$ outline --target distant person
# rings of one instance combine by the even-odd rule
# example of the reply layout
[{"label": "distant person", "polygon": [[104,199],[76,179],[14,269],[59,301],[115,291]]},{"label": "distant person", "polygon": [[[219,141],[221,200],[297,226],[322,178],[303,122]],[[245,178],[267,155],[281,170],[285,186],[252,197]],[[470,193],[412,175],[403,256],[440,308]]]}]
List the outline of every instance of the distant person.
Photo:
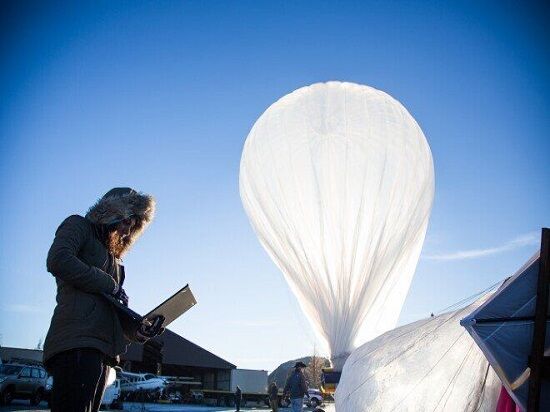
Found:
[{"label": "distant person", "polygon": [[305,377],[303,371],[307,366],[302,362],[297,362],[294,367],[294,370],[291,374],[287,379],[284,390],[284,394],[289,396],[290,398],[292,412],[301,412],[303,408],[303,399],[306,395],[309,399],[308,388]]},{"label": "distant person", "polygon": [[236,412],[240,411],[240,408],[242,400],[242,392],[239,386],[237,384],[236,390],[234,395],[235,397]]},{"label": "distant person", "polygon": [[47,258],[47,269],[55,277],[57,285],[57,302],[44,345],[44,363],[53,380],[51,399],[51,412],[94,412],[99,410],[110,367],[118,364],[120,354],[124,353],[130,341],[144,342],[160,332],[160,328],[153,328],[145,321],[140,325],[133,325],[118,318],[114,308],[101,294],[110,294],[127,306],[129,299],[123,288],[125,273],[120,259],[140,235],[153,218],[155,203],[152,197],[127,188],[116,188],[109,191],[90,208],[85,217],[73,215],[64,220],[58,228]]},{"label": "distant person", "polygon": [[278,392],[279,390],[277,386],[276,382],[272,382],[269,387],[268,392],[269,399],[270,405],[272,412],[278,412]]}]

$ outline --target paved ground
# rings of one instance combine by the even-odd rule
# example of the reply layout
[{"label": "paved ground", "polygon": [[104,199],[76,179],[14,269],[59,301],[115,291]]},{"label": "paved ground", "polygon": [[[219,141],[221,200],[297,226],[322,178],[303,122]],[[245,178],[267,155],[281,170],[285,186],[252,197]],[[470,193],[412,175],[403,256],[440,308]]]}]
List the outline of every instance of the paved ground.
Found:
[{"label": "paved ground", "polygon": [[42,402],[38,407],[33,407],[29,406],[29,401],[20,401],[16,400],[9,406],[0,406],[0,411],[38,411],[49,410],[46,403]]},{"label": "paved ground", "polygon": [[[234,408],[221,408],[200,406],[188,405],[174,405],[152,404],[125,403],[124,407],[124,411],[129,412],[212,412],[234,412]],[[49,411],[45,402],[44,402],[38,407],[30,407],[28,401],[14,401],[13,404],[7,407],[0,407],[0,411],[23,411],[27,412],[42,411]],[[242,408],[242,412],[249,411],[269,411],[269,408]],[[323,409],[327,412],[334,412],[334,405],[328,405]],[[284,412],[290,412],[290,409],[286,408],[280,408],[279,411]],[[304,409],[304,412],[311,412],[311,409]]]}]

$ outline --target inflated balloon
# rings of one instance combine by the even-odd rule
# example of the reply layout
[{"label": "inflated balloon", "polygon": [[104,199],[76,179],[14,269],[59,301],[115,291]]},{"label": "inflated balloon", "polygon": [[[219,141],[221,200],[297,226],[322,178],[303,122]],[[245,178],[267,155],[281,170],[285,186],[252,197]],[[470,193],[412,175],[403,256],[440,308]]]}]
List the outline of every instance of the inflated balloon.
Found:
[{"label": "inflated balloon", "polygon": [[335,369],[341,369],[344,360],[355,346],[395,326],[414,273],[425,235],[434,194],[433,163],[429,146],[418,124],[400,103],[385,93],[370,87],[350,83],[328,82],[301,88],[282,98],[267,109],[256,122],[245,141],[240,168],[240,193],[244,207],[261,243],[282,272],[318,335],[326,341]]},{"label": "inflated balloon", "polygon": [[502,384],[479,348],[460,324],[460,320],[477,308],[487,299],[486,295],[465,308],[408,324],[387,332],[353,351],[346,363],[335,396],[335,404],[337,412],[410,412],[427,411],[446,412],[450,411],[471,412],[495,412]]}]

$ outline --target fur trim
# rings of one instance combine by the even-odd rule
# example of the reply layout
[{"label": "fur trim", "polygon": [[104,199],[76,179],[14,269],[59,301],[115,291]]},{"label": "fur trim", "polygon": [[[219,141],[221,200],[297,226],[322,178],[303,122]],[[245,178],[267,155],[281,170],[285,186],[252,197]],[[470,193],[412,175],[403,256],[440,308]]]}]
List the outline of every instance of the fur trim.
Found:
[{"label": "fur trim", "polygon": [[142,193],[137,192],[131,189],[128,189],[123,191],[119,190],[118,193],[112,194],[113,190],[109,192],[103,197],[98,200],[88,211],[85,217],[93,223],[100,225],[109,225],[132,216],[136,217],[137,221],[131,234],[131,240],[128,245],[128,249],[142,233],[145,228],[150,224],[154,217],[155,209],[155,201],[152,196]]}]

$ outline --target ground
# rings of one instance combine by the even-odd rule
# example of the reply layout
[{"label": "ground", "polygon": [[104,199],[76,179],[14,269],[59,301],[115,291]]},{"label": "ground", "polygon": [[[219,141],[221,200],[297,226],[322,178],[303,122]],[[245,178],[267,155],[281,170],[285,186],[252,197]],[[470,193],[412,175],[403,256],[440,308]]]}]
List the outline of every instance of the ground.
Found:
[{"label": "ground", "polygon": [[[124,412],[209,412],[234,412],[234,408],[227,408],[209,407],[190,405],[174,405],[152,404],[130,403],[125,403],[124,408]],[[49,411],[45,402],[44,402],[38,407],[30,407],[28,401],[14,401],[13,404],[8,407],[0,407],[0,411],[23,411],[27,412],[40,411]],[[269,411],[269,408],[241,408],[242,412],[249,411]],[[328,405],[323,409],[327,412],[334,412],[334,405]],[[280,408],[279,411],[284,412],[290,412],[290,409],[286,408]],[[311,409],[304,409],[304,411],[311,411]]]}]

